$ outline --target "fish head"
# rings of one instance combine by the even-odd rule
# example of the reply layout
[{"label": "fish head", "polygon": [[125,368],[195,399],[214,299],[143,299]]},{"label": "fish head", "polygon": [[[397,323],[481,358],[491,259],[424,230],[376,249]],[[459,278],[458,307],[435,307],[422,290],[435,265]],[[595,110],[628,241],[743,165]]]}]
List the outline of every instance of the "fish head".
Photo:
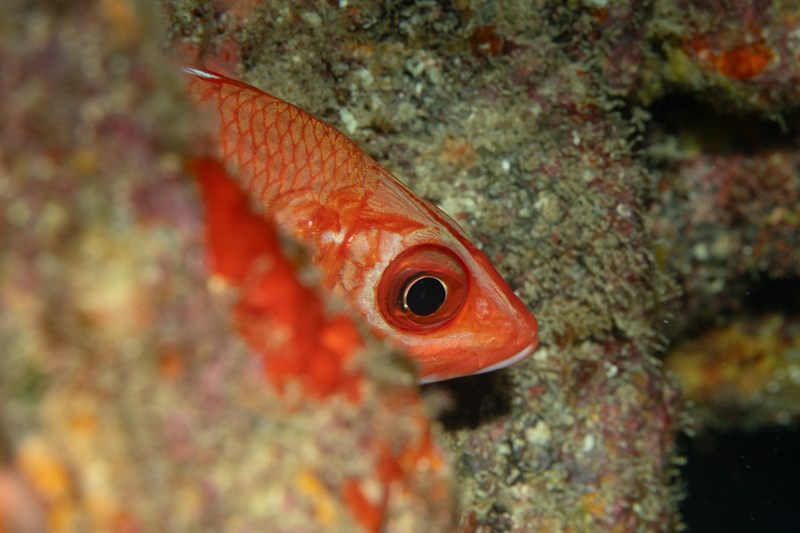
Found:
[{"label": "fish head", "polygon": [[500,369],[530,355],[537,346],[537,320],[513,293],[485,255],[467,240],[455,243],[427,242],[408,247],[390,261],[379,282],[375,293],[379,310],[391,331],[390,335],[401,343],[418,366],[420,383],[427,383]]}]

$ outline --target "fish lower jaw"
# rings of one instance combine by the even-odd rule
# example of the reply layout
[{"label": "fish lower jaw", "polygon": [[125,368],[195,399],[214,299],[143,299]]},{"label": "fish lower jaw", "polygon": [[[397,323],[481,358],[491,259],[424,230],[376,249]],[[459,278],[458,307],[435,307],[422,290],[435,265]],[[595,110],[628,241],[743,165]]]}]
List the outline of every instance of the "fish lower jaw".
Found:
[{"label": "fish lower jaw", "polygon": [[[490,372],[504,368],[513,364],[527,357],[536,349],[538,342],[533,342],[515,354],[493,365],[479,369],[467,375],[476,375]],[[444,377],[437,374],[432,374],[419,379],[417,383],[426,384],[442,381],[459,377],[465,377],[465,375],[450,376]]]},{"label": "fish lower jaw", "polygon": [[515,354],[493,365],[480,369],[473,373],[473,375],[487,373],[507,367],[529,356],[534,351],[538,344],[538,342],[533,342]]}]

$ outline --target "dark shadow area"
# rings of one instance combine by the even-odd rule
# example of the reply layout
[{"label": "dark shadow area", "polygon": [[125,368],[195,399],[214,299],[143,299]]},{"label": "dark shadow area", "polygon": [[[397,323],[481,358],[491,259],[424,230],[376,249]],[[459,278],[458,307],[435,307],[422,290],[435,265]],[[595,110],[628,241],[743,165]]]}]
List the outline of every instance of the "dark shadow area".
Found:
[{"label": "dark shadow area", "polygon": [[706,153],[715,154],[732,154],[753,155],[764,151],[789,149],[798,146],[798,133],[800,133],[800,110],[795,110],[779,119],[769,119],[756,113],[738,114],[722,114],[710,105],[701,101],[686,93],[676,93],[667,96],[653,103],[647,110],[652,114],[648,125],[652,133],[659,133],[675,137]]},{"label": "dark shadow area", "polygon": [[439,420],[447,430],[454,430],[468,428],[473,429],[486,422],[508,414],[511,408],[511,395],[512,385],[506,371],[498,371],[489,373],[450,380],[424,386],[423,393],[438,393],[450,398],[450,405],[439,415]]},{"label": "dark shadow area", "polygon": [[709,302],[705,310],[698,307],[691,321],[679,330],[665,330],[665,335],[672,339],[682,340],[695,338],[707,332],[709,328],[720,326],[742,316],[758,316],[772,313],[787,316],[800,316],[800,278],[784,278],[772,279],[768,278],[754,279],[745,276],[729,282],[725,303],[717,306],[715,302]]},{"label": "dark shadow area", "polygon": [[793,315],[800,314],[800,278],[783,278],[779,279],[766,279],[755,282],[746,290],[743,300],[743,307],[749,312],[757,314],[769,312],[775,312],[787,315]]},{"label": "dark shadow area", "polygon": [[761,532],[782,533],[797,532],[800,527],[800,430],[796,428],[771,428],[758,431],[705,431],[692,439],[683,435],[679,441],[680,452],[687,458],[687,463],[681,470],[681,476],[686,488],[687,496],[680,507],[689,532],[697,533],[716,532],[737,533]]}]

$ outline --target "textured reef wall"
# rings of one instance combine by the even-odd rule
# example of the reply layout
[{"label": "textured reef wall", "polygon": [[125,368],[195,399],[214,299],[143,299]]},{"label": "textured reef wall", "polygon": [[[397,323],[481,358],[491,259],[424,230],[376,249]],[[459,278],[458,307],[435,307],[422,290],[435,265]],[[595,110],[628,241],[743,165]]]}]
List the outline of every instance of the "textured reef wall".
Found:
[{"label": "textured reef wall", "polygon": [[[793,1],[732,2],[722,11],[715,2],[607,1],[467,2],[293,2],[166,0],[162,2],[0,2],[1,49],[0,256],[0,489],[0,522],[12,531],[96,529],[119,531],[367,530],[372,531],[672,530],[680,524],[674,438],[680,429],[703,424],[796,424],[800,415],[797,303],[790,300],[800,274],[800,148],[797,135],[800,100],[800,22]],[[231,323],[241,292],[220,283],[206,268],[202,201],[185,163],[207,149],[208,124],[187,104],[177,64],[200,63],[252,83],[298,105],[340,128],[419,193],[458,219],[540,320],[541,346],[531,358],[508,370],[426,387],[424,407],[408,367],[363,332],[333,394],[316,395],[301,386],[277,387],[260,359],[267,351],[242,342]],[[766,279],[787,288],[758,306],[749,300]],[[341,304],[328,302],[318,321],[335,321]],[[313,286],[314,275],[295,253],[300,278]],[[309,304],[295,299],[285,304],[299,313]],[[698,407],[687,409],[678,384]]]}]

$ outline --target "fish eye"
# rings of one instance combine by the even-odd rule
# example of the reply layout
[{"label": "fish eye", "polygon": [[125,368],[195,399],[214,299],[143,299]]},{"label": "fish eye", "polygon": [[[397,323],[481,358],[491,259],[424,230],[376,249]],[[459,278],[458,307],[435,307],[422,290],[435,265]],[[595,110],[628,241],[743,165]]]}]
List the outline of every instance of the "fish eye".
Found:
[{"label": "fish eye", "polygon": [[433,275],[423,274],[412,278],[408,281],[404,290],[399,304],[408,311],[420,316],[428,316],[434,313],[445,303],[447,296],[447,289],[443,282]]},{"label": "fish eye", "polygon": [[467,275],[465,267],[456,254],[443,246],[427,244],[414,247],[402,253],[391,262],[385,271],[378,286],[377,296],[379,309],[386,320],[396,329],[416,331],[430,330],[445,324],[457,315],[466,299]]}]

